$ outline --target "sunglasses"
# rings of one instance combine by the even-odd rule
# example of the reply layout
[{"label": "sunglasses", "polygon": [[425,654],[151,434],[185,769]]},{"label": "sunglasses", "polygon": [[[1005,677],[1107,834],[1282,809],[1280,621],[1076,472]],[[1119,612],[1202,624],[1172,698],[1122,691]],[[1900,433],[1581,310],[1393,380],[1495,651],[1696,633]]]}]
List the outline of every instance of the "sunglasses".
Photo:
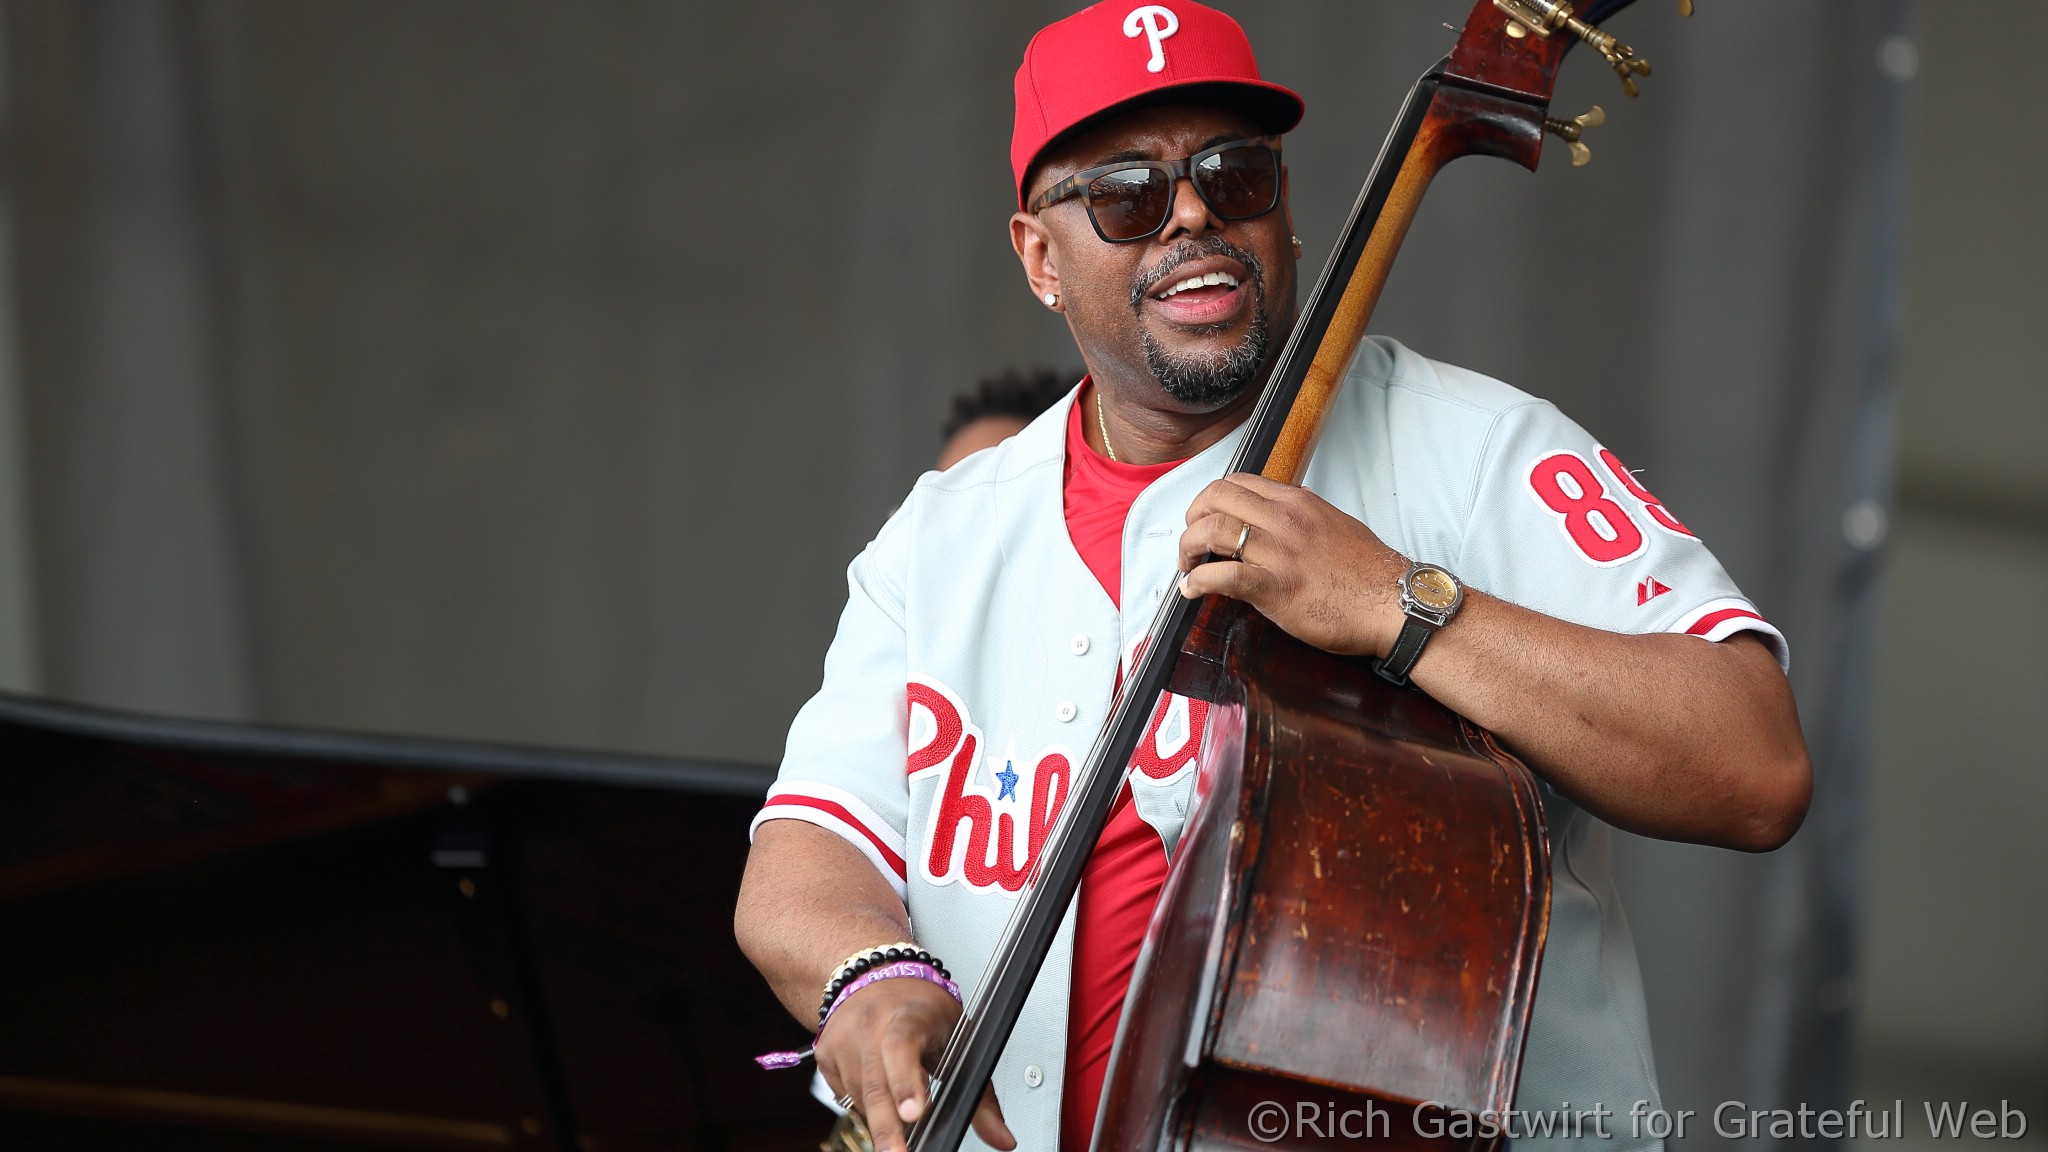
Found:
[{"label": "sunglasses", "polygon": [[1118,161],[1080,171],[1060,181],[1033,201],[1030,210],[1035,213],[1074,196],[1084,196],[1091,222],[1100,239],[1110,243],[1135,242],[1156,236],[1168,222],[1179,179],[1188,177],[1204,204],[1223,221],[1254,219],[1273,210],[1279,203],[1281,166],[1277,135],[1223,143],[1178,161]]}]

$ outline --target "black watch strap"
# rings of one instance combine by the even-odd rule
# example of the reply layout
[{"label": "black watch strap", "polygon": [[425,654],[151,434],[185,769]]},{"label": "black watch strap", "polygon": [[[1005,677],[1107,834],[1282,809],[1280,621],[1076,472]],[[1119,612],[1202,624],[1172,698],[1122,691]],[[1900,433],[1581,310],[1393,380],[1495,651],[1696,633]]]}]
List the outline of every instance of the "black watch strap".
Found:
[{"label": "black watch strap", "polygon": [[1375,670],[1381,677],[1397,685],[1406,685],[1411,671],[1421,655],[1425,645],[1436,629],[1428,623],[1409,616],[1388,656],[1376,665]]}]

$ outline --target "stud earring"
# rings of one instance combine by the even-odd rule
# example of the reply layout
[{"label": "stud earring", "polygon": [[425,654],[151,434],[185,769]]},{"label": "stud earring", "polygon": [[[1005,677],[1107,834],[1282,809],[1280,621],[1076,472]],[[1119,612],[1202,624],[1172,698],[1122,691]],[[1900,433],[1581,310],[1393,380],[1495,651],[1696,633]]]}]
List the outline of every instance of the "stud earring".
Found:
[{"label": "stud earring", "polygon": [[1304,251],[1303,243],[1298,236],[1290,236],[1290,240],[1295,254],[1298,258]]},{"label": "stud earring", "polygon": [[1058,297],[1056,293],[1047,292],[1042,298],[1044,305],[1049,308],[1056,308],[1058,301]]}]

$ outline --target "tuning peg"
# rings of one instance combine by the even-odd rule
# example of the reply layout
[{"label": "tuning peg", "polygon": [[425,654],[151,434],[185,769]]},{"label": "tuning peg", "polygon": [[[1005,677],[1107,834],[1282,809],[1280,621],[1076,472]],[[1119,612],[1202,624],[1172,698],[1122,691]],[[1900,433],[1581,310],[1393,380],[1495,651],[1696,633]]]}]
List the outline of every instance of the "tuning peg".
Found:
[{"label": "tuning peg", "polygon": [[1585,166],[1591,159],[1590,148],[1580,140],[1585,130],[1602,125],[1605,121],[1604,109],[1595,104],[1587,112],[1569,120],[1545,117],[1544,129],[1567,142],[1572,166],[1577,167]]},{"label": "tuning peg", "polygon": [[1679,14],[1683,17],[1691,17],[1694,13],[1694,4],[1693,0],[1679,0]]},{"label": "tuning peg", "polygon": [[1620,78],[1626,95],[1633,98],[1639,95],[1639,89],[1635,81],[1635,76],[1647,76],[1651,74],[1651,66],[1647,61],[1634,55],[1633,50],[1610,37],[1607,44],[1599,45],[1602,54]]},{"label": "tuning peg", "polygon": [[[1494,0],[1494,6],[1506,15],[1505,30],[1510,37],[1520,38],[1532,34],[1546,38],[1561,29],[1568,31],[1601,53],[1621,79],[1625,93],[1632,98],[1640,94],[1634,78],[1651,74],[1650,64],[1634,54],[1633,49],[1599,28],[1579,18],[1566,0]],[[1682,7],[1689,9],[1691,0],[1681,0]]]},{"label": "tuning peg", "polygon": [[1568,17],[1565,24],[1590,46],[1596,49],[1619,76],[1626,95],[1633,98],[1640,94],[1634,77],[1651,75],[1650,63],[1637,55],[1631,47],[1595,26],[1586,24],[1574,17]]}]

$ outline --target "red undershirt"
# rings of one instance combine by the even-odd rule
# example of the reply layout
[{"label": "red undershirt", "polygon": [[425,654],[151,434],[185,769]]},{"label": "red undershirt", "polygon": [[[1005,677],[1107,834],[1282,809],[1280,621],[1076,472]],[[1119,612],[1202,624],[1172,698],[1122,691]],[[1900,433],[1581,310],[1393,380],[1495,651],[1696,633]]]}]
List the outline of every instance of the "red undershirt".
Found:
[{"label": "red undershirt", "polygon": [[[1136,814],[1127,785],[1119,795],[1108,823],[1084,871],[1078,896],[1060,1136],[1061,1152],[1087,1152],[1123,1002],[1149,920],[1167,873],[1168,860],[1159,834]],[[1114,603],[1120,600],[1122,531],[1136,496],[1179,462],[1142,466],[1113,462],[1086,444],[1083,420],[1096,412],[1092,382],[1072,406],[1067,432],[1063,493],[1064,516],[1074,548]]]}]

